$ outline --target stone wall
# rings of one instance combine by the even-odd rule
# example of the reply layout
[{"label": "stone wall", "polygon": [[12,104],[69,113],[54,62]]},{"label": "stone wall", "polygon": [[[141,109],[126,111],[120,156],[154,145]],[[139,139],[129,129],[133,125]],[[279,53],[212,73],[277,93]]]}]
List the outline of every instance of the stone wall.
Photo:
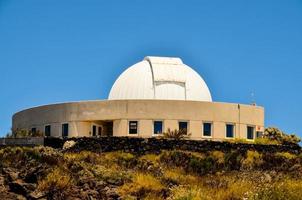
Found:
[{"label": "stone wall", "polygon": [[52,138],[46,138],[44,142],[45,146],[50,146],[56,148],[62,148],[65,141],[73,140],[77,142],[69,151],[79,152],[77,151],[87,150],[95,152],[99,152],[122,151],[142,154],[145,153],[157,153],[163,150],[186,150],[198,152],[205,152],[215,150],[217,150],[225,152],[229,152],[235,150],[239,151],[243,153],[248,150],[256,150],[259,152],[268,152],[272,153],[277,152],[289,152],[297,154],[302,152],[301,147],[297,145],[266,145],[252,144],[236,143],[202,140],[204,141],[196,140],[178,140],[155,138],[150,138],[146,139],[142,138],[124,137],[114,137],[88,138],[82,137],[84,138],[72,138],[68,139]]}]

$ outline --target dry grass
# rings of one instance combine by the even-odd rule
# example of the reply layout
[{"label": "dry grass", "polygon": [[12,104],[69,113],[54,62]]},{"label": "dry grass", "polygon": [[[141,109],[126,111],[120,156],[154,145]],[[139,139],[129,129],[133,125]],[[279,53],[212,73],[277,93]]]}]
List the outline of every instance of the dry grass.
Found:
[{"label": "dry grass", "polygon": [[169,168],[164,170],[164,173],[162,178],[167,182],[170,183],[172,183],[180,185],[194,184],[198,183],[199,179],[197,176],[195,176],[185,173],[182,169],[178,168]]},{"label": "dry grass", "polygon": [[168,200],[205,200],[207,199],[204,194],[202,190],[196,186],[191,187],[189,186],[176,186],[171,189],[171,196],[168,197]]},{"label": "dry grass", "polygon": [[247,169],[251,170],[252,169],[259,168],[263,163],[264,162],[262,158],[262,154],[261,154],[256,151],[252,151],[248,150],[246,154],[246,158],[242,161],[242,167],[243,169]]},{"label": "dry grass", "polygon": [[268,138],[255,138],[254,142],[255,144],[268,145],[278,145],[281,143],[276,140],[272,140]]},{"label": "dry grass", "polygon": [[[165,188],[164,185],[160,182],[161,181],[153,176],[154,175],[141,173],[140,172],[134,174],[131,182],[125,184],[121,187],[119,189],[119,194],[124,198],[129,198],[133,196],[144,198],[151,194],[155,194],[160,199],[161,191]],[[148,197],[151,198],[151,196]]]},{"label": "dry grass", "polygon": [[290,160],[298,158],[297,157],[297,156],[288,152],[279,152],[275,153],[275,156],[280,157],[284,159]]},{"label": "dry grass", "polygon": [[215,160],[218,164],[224,164],[225,158],[225,154],[223,152],[215,150],[216,151],[212,151],[210,154]]},{"label": "dry grass", "polygon": [[41,191],[47,191],[52,193],[55,192],[59,192],[64,191],[68,188],[73,184],[73,180],[66,169],[65,170],[59,167],[56,167],[43,179],[38,182],[38,189]]},{"label": "dry grass", "polygon": [[[53,149],[40,147],[32,148],[17,148],[0,149],[0,156],[1,166],[8,166],[16,168],[26,164],[26,170],[31,166],[42,165],[45,171],[38,176],[38,190],[46,194],[48,199],[56,199],[58,194],[62,200],[76,188],[93,187],[89,190],[99,191],[97,183],[103,186],[115,188],[122,199],[146,199],[153,200],[157,199],[198,200],[216,199],[221,200],[251,199],[255,200],[292,199],[302,199],[302,179],[297,175],[302,163],[302,155],[295,155],[287,152],[271,153],[261,153],[254,151],[247,151],[246,156],[239,151],[230,152],[212,151],[205,153],[199,153],[187,151],[165,151],[158,155],[154,154],[148,154],[140,156],[122,152],[96,153],[85,151],[77,153],[61,153]],[[280,162],[274,163],[274,160],[281,161],[291,167],[295,164],[299,167],[292,169],[295,175],[285,170],[276,173],[270,167],[280,166]],[[51,164],[52,158],[61,159],[59,164]],[[239,168],[227,168],[235,165]],[[262,167],[267,164],[266,168]]]}]

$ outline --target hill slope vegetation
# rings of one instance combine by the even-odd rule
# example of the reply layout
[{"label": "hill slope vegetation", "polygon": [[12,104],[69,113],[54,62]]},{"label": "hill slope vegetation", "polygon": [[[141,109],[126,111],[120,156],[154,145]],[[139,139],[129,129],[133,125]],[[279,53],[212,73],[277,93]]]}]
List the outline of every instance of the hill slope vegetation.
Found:
[{"label": "hill slope vegetation", "polygon": [[141,155],[123,152],[117,152],[97,153],[89,151],[69,152],[46,147],[7,147],[0,150],[0,199],[170,199],[183,200],[216,199],[220,200],[237,199],[302,199],[302,154],[293,154],[288,152],[266,153],[260,153],[256,151],[248,151],[244,152],[235,150],[229,152],[211,151],[204,153],[176,150],[169,150],[154,154],[150,153]]}]

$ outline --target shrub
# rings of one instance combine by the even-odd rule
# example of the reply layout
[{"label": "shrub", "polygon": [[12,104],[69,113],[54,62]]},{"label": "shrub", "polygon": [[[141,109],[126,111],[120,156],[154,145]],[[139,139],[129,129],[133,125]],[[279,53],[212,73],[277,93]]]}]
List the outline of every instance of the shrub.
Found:
[{"label": "shrub", "polygon": [[215,161],[211,158],[213,157],[207,157],[204,159],[200,159],[196,157],[192,156],[194,157],[191,157],[189,163],[187,171],[195,173],[202,175],[207,173],[209,172],[213,172],[215,168]]},{"label": "shrub", "polygon": [[186,152],[175,150],[171,151],[163,151],[160,155],[159,160],[160,158],[160,162],[164,163],[169,166],[176,167],[182,167],[186,165],[187,165],[189,158],[188,154],[184,153]]},{"label": "shrub", "polygon": [[212,197],[209,199],[215,199],[226,200],[233,199],[231,200],[247,199],[247,195],[248,196],[253,193],[254,188],[252,183],[243,179],[235,180],[233,179],[235,178],[229,178],[226,180],[228,184],[226,188],[220,188],[212,190],[210,192],[207,196]]},{"label": "shrub", "polygon": [[302,140],[299,137],[294,134],[287,134],[277,128],[273,127],[269,127],[265,129],[263,136],[263,138],[267,138],[271,140],[276,141],[281,144],[297,144]]},{"label": "shrub", "polygon": [[201,175],[209,172],[213,172],[218,168],[216,164],[216,162],[214,158],[210,156],[205,156],[204,154],[193,152],[180,151],[174,150],[176,151],[165,151],[161,153],[160,158],[160,162],[164,163],[171,167],[179,167],[183,169],[187,172],[199,174]]},{"label": "shrub", "polygon": [[252,169],[262,167],[260,166],[264,163],[263,162],[262,154],[261,154],[256,151],[252,151],[248,150],[246,154],[246,158],[242,160],[242,168],[245,169],[251,170]]},{"label": "shrub", "polygon": [[269,200],[274,199],[279,200],[280,199],[294,200],[301,199],[302,195],[302,180],[292,180],[286,179],[272,184],[268,184],[264,186],[259,188],[259,189],[251,198],[251,199],[260,200]]},{"label": "shrub", "polygon": [[129,173],[126,172],[117,168],[116,166],[113,166],[109,168],[99,165],[94,165],[90,170],[91,172],[94,176],[96,178],[99,180],[105,181],[106,183],[119,186],[123,184],[127,181],[129,181],[131,177],[130,177]]},{"label": "shrub", "polygon": [[225,154],[225,166],[226,170],[239,170],[241,167],[241,161],[243,158],[240,152],[238,151],[232,151]]},{"label": "shrub", "polygon": [[210,154],[217,163],[217,164],[222,165],[224,164],[225,158],[225,154],[221,151],[214,150],[216,151],[212,151]]},{"label": "shrub", "polygon": [[147,196],[152,193],[157,195],[159,199],[161,195],[162,197],[162,192],[164,188],[164,187],[160,181],[150,174],[139,173],[135,173],[133,177],[132,182],[127,183],[123,185],[123,186],[119,188],[119,193],[121,197],[125,198],[133,196],[137,197],[139,199],[143,198]]},{"label": "shrub", "polygon": [[129,153],[121,152],[122,151],[117,151],[115,152],[110,152],[105,154],[105,158],[108,163],[112,163],[113,162],[123,167],[128,167],[126,168],[133,167],[137,164],[137,160],[135,156],[133,154]]},{"label": "shrub", "polygon": [[178,129],[172,130],[169,128],[166,130],[168,131],[163,133],[164,138],[168,138],[178,140],[184,139],[186,137],[190,136],[190,133],[187,133],[187,130],[183,129],[177,130]]},{"label": "shrub", "polygon": [[73,182],[73,180],[69,174],[66,169],[63,169],[59,167],[56,167],[43,179],[38,182],[38,190],[43,192],[47,194],[48,197],[52,199],[56,197],[54,196],[61,196],[67,193],[68,190],[71,186]]},{"label": "shrub", "polygon": [[152,162],[154,164],[156,164],[159,160],[159,156],[154,154],[147,154],[142,156],[138,159],[142,160],[146,160]]},{"label": "shrub", "polygon": [[82,161],[87,163],[94,164],[101,162],[102,162],[101,159],[100,155],[96,153],[88,151],[81,151],[77,153],[66,153],[64,154],[64,158],[69,161],[75,161],[82,162]]},{"label": "shrub", "polygon": [[62,154],[55,150],[49,147],[44,147],[39,147],[7,147],[3,149],[0,150],[0,158],[2,165],[12,165],[16,167],[22,166],[30,162],[42,162],[44,163],[53,165],[58,163],[62,157]]},{"label": "shrub", "polygon": [[267,138],[256,138],[254,141],[255,144],[268,145],[277,145],[281,143],[276,140],[274,140]]},{"label": "shrub", "polygon": [[193,176],[184,172],[182,169],[178,168],[169,168],[164,170],[163,177],[164,182],[169,186],[172,185],[184,185],[198,183],[198,178],[195,176]]},{"label": "shrub", "polygon": [[297,158],[297,156],[288,152],[279,152],[275,153],[275,156],[285,159],[290,160]]},{"label": "shrub", "polygon": [[231,177],[227,177],[223,176],[215,179],[206,176],[202,179],[202,184],[195,184],[175,186],[171,189],[171,194],[168,199],[187,200],[210,200],[214,199],[221,200],[232,200],[247,199],[248,195],[251,194],[254,189],[249,181],[243,180],[237,178]]},{"label": "shrub", "polygon": [[31,130],[21,129],[15,129],[17,130],[12,130],[12,132],[7,134],[6,137],[10,138],[14,138],[31,137],[43,137],[44,135],[44,133],[39,130],[37,130],[33,132]]},{"label": "shrub", "polygon": [[232,139],[225,139],[224,141],[230,142],[233,143],[245,143],[250,144],[254,142],[252,141],[248,141],[247,139],[241,138],[236,138]]},{"label": "shrub", "polygon": [[202,200],[207,199],[204,194],[202,190],[198,187],[196,186],[192,187],[184,186],[177,186],[179,187],[174,187],[172,188],[170,198],[169,196],[168,200]]}]

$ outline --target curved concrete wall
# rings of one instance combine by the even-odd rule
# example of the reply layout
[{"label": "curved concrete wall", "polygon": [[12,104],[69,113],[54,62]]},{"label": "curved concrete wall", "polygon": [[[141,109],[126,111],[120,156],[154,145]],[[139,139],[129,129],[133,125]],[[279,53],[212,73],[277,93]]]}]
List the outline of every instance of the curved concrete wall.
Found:
[{"label": "curved concrete wall", "polygon": [[254,126],[256,130],[263,131],[264,123],[264,108],[257,106],[237,104],[211,102],[189,101],[167,100],[105,100],[103,101],[92,101],[74,102],[48,105],[27,109],[17,113],[13,117],[13,129],[30,129],[34,127],[43,132],[45,125],[51,125],[52,136],[60,136],[62,123],[69,123],[69,137],[88,136],[91,134],[91,127],[93,123],[101,125],[105,121],[113,121],[113,135],[118,136],[128,136],[128,120],[137,120],[139,123],[139,134],[134,136],[149,137],[153,136],[153,120],[163,120],[164,130],[170,129],[178,129],[178,121],[188,121],[188,128],[192,138],[202,138],[202,122],[211,122],[213,127],[212,139],[225,139],[225,124],[230,123],[235,124],[235,138],[246,138],[246,126]]}]

